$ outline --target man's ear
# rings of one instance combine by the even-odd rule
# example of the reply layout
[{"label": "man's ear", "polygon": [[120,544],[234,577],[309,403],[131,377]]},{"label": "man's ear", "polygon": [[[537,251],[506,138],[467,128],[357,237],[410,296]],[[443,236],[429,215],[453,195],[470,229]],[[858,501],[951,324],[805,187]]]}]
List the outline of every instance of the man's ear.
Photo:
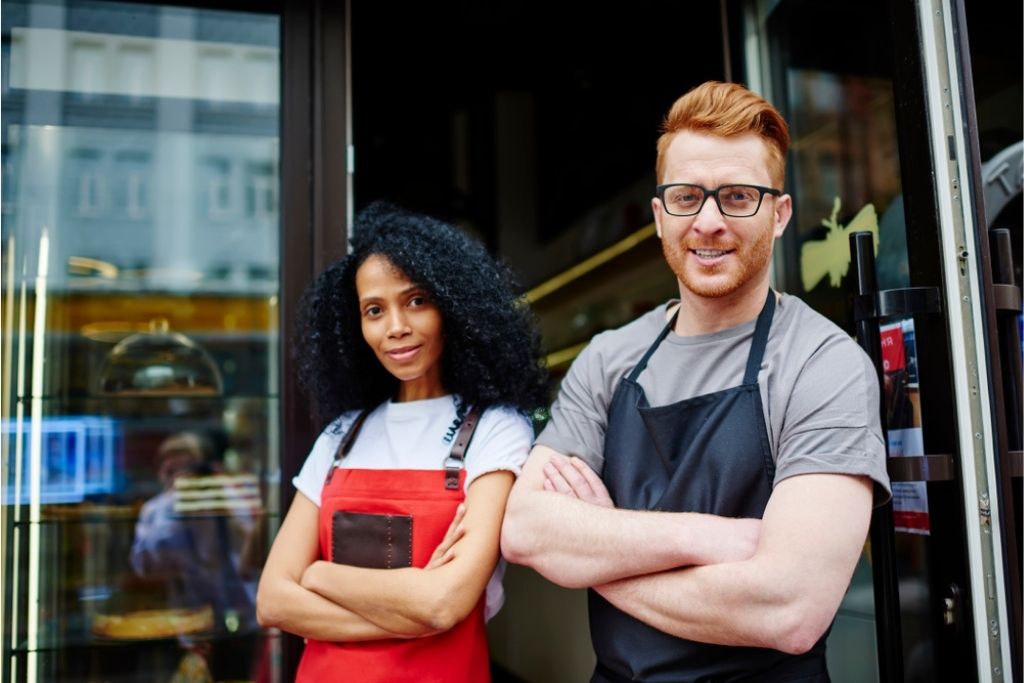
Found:
[{"label": "man's ear", "polygon": [[659,239],[662,239],[662,231],[661,220],[663,213],[662,213],[660,200],[655,196],[651,201],[652,210],[656,226],[656,232]]},{"label": "man's ear", "polygon": [[776,239],[780,238],[783,234],[792,216],[792,197],[786,193],[776,198],[774,210],[774,215],[773,234]]}]

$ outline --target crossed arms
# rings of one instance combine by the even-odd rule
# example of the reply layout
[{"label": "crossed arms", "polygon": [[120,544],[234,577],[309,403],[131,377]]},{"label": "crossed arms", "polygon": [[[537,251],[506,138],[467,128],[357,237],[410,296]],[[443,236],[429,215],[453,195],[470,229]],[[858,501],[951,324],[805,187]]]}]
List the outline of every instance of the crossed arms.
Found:
[{"label": "crossed arms", "polygon": [[867,477],[830,474],[809,474],[787,478],[775,487],[762,520],[732,519],[703,514],[617,510],[598,476],[577,458],[570,459],[545,446],[536,446],[510,496],[501,535],[502,554],[510,561],[530,566],[555,583],[568,587],[592,587],[615,607],[658,629],[682,638],[715,644],[767,647],[795,654],[807,651],[827,629],[845,592],[866,536],[872,503],[872,484]]},{"label": "crossed arms", "polygon": [[327,641],[359,641],[392,638],[420,637],[446,631],[465,618],[480,598],[497,562],[499,529],[513,474],[502,471],[481,475],[470,484],[466,499],[426,568],[367,569],[320,560],[318,536],[319,508],[301,493],[297,494],[273,544],[261,578],[257,596],[257,616],[262,627],[273,626],[305,638]]}]

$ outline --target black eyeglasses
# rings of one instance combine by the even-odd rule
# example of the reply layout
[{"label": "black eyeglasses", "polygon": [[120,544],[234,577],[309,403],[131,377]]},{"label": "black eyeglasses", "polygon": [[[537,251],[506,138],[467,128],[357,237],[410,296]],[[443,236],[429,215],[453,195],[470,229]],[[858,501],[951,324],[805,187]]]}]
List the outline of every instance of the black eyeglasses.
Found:
[{"label": "black eyeglasses", "polygon": [[781,195],[781,190],[761,186],[737,184],[723,185],[715,189],[709,189],[697,184],[675,183],[656,186],[656,195],[667,213],[676,216],[691,216],[700,213],[708,197],[713,197],[721,213],[730,217],[747,217],[755,215],[759,210],[765,194],[776,196]]}]

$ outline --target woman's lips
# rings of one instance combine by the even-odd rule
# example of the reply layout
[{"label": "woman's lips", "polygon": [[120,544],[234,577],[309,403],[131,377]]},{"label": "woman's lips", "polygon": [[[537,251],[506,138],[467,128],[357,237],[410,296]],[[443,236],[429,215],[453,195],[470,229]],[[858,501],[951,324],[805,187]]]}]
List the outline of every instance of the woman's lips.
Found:
[{"label": "woman's lips", "polygon": [[421,345],[417,345],[413,346],[408,346],[386,351],[386,355],[393,360],[397,362],[405,362],[413,358],[421,348]]}]

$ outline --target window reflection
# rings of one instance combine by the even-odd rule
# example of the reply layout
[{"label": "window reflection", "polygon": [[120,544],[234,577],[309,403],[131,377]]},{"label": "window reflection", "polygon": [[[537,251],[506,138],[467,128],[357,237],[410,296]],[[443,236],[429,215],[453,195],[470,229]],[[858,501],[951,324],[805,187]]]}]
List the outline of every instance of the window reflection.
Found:
[{"label": "window reflection", "polygon": [[[4,597],[11,619],[2,626],[4,656],[22,680],[165,680],[187,674],[195,680],[274,680],[273,647],[254,621],[253,596],[268,537],[277,523],[277,362],[279,19],[275,16],[171,6],[78,0],[0,1],[4,18],[2,48],[3,289],[2,520],[12,541],[4,544]],[[125,344],[172,338],[176,343],[135,344],[116,391],[103,381]]]}]

